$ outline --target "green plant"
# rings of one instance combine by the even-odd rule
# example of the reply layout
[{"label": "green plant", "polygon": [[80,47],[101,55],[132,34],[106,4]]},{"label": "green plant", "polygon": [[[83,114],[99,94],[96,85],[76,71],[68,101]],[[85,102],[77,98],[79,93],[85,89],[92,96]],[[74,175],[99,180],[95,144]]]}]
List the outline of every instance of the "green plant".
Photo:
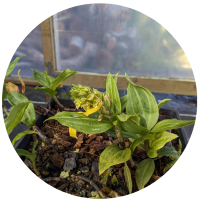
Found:
[{"label": "green plant", "polygon": [[[28,100],[28,99],[25,95],[25,85],[20,75],[20,69],[18,72],[18,76],[22,86],[22,93],[20,93],[18,86],[10,82],[4,84],[2,98],[2,103],[5,97],[12,106],[10,112],[3,104],[3,109],[7,116],[4,122],[7,130],[8,135],[19,123],[25,124],[31,129],[18,134],[13,140],[12,142],[13,146],[18,139],[25,135],[34,133],[39,135],[41,139],[45,141],[46,143],[50,144],[51,142],[42,132],[35,124],[36,118],[36,113],[40,115],[45,115],[36,110],[32,102]],[[59,105],[64,108],[58,101],[55,96],[58,88],[62,87],[62,82],[64,81],[77,72],[67,69],[55,79],[52,77],[48,76],[46,71],[43,73],[33,70],[33,75],[34,79],[40,83],[44,87],[36,87],[36,89],[43,90],[48,96],[52,96],[57,103]],[[23,57],[23,56],[16,58],[9,66],[7,70],[6,75],[7,77],[13,71],[19,59]],[[54,116],[54,113],[48,109],[46,112]]]},{"label": "green plant", "polygon": [[[144,87],[138,86],[131,81],[127,74],[125,75],[128,82],[127,95],[120,99],[117,87],[117,78],[118,74],[113,78],[109,72],[106,82],[106,92],[103,93],[93,89],[79,85],[74,85],[70,91],[77,108],[81,107],[85,109],[86,112],[61,112],[46,120],[54,119],[63,125],[70,127],[72,131],[78,130],[87,134],[96,134],[105,132],[114,137],[118,138],[119,146],[114,144],[107,147],[100,156],[99,171],[100,175],[104,173],[109,167],[117,164],[124,163],[124,174],[130,194],[132,191],[132,182],[130,170],[126,163],[129,159],[133,167],[134,163],[131,156],[137,146],[139,146],[146,151],[149,158],[142,161],[138,166],[136,172],[136,182],[139,189],[142,189],[150,179],[154,171],[155,167],[154,160],[158,159],[159,153],[163,156],[168,155],[175,157],[174,151],[172,147],[164,147],[166,143],[178,137],[178,136],[167,131],[167,130],[180,128],[194,123],[195,121],[172,120],[174,119],[160,121],[157,124],[159,113],[159,108],[164,104],[170,100],[163,100],[158,106],[152,93]],[[124,138],[129,138],[131,144],[129,148],[126,148]],[[126,113],[122,112],[126,108]]]},{"label": "green plant", "polygon": [[37,169],[36,165],[36,161],[37,155],[35,153],[35,149],[38,143],[38,140],[36,140],[33,145],[32,152],[32,153],[29,152],[25,150],[21,149],[16,149],[16,151],[18,154],[19,155],[24,156],[28,158],[29,158],[32,163],[34,172],[37,174],[35,175],[40,175],[39,171]]},{"label": "green plant", "polygon": [[36,86],[35,89],[41,90],[45,92],[45,94],[51,97],[53,97],[54,100],[58,105],[60,107],[63,109],[64,107],[58,100],[56,97],[57,92],[56,90],[62,87],[62,83],[70,77],[77,73],[78,72],[68,69],[66,69],[55,79],[49,75],[48,76],[46,70],[44,73],[34,70],[33,71],[33,78],[37,81],[42,85],[42,87]]}]

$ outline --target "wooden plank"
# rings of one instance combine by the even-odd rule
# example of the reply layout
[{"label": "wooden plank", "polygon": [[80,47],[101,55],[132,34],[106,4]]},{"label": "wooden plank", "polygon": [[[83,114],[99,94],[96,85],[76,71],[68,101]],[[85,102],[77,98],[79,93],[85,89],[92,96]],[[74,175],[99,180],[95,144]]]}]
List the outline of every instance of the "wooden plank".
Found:
[{"label": "wooden plank", "polygon": [[[154,78],[140,77],[136,77],[132,76],[131,79],[135,84],[140,85],[150,90],[151,92],[160,93],[174,94],[185,95],[197,96],[196,84],[195,81],[191,80],[169,79]],[[67,86],[71,86],[73,84],[79,84],[93,88],[100,88],[105,89],[106,85],[105,81],[104,81],[107,77],[107,75],[94,74],[90,73],[77,73],[64,82],[62,83]],[[128,82],[124,76],[119,76],[118,79],[118,89],[121,90],[126,90],[128,85]],[[22,78],[27,85],[39,85],[37,81],[36,81],[32,78]],[[5,82],[12,82],[18,84],[20,84],[18,77],[12,77],[8,76],[7,78],[6,76]]]},{"label": "wooden plank", "polygon": [[54,43],[53,32],[52,17],[45,19],[40,25],[41,29],[41,34],[43,50],[44,60],[45,65],[45,69],[47,72],[48,74],[48,62],[51,62],[54,70],[55,68],[56,63],[55,60],[55,49]]}]

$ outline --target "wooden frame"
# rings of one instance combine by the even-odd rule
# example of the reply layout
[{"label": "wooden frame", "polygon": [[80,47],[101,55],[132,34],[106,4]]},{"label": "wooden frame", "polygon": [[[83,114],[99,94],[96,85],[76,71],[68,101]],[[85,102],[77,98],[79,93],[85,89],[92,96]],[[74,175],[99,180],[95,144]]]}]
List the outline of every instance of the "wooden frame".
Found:
[{"label": "wooden frame", "polygon": [[[140,85],[150,90],[151,92],[160,93],[176,94],[183,95],[189,95],[196,96],[197,94],[196,88],[196,84],[194,80],[179,79],[175,79],[147,77],[141,77],[131,76],[131,80],[138,85]],[[42,41],[44,57],[45,69],[48,73],[50,75],[54,77],[58,76],[60,72],[56,70],[56,62],[55,53],[54,36],[53,29],[52,16],[41,23],[41,29]],[[84,73],[80,72],[71,77],[62,84],[66,85],[79,84],[96,88],[105,88],[106,85],[104,81],[108,75],[103,74],[89,73]],[[127,90],[128,82],[124,76],[119,76],[118,81],[118,90]],[[36,85],[40,84],[31,78],[23,78],[26,84],[32,85]],[[16,83],[20,83],[17,77],[8,77],[4,80],[7,82],[10,81]]]}]

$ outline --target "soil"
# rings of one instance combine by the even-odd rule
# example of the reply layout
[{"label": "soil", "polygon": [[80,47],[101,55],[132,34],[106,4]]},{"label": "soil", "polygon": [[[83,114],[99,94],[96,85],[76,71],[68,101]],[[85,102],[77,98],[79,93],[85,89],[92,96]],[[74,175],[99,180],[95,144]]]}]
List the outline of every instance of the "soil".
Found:
[{"label": "soil", "polygon": [[[51,140],[51,145],[44,144],[37,135],[33,135],[33,139],[28,146],[27,150],[31,152],[34,141],[38,139],[38,144],[36,148],[37,159],[36,160],[36,166],[40,173],[40,178],[50,185],[64,192],[81,197],[98,197],[97,190],[89,183],[75,176],[83,176],[92,181],[109,197],[114,197],[123,196],[129,194],[123,173],[124,164],[120,164],[110,167],[108,171],[104,173],[103,180],[101,181],[102,177],[99,176],[98,170],[99,156],[106,147],[112,144],[118,144],[118,140],[110,136],[105,133],[93,135],[88,135],[81,132],[77,132],[77,138],[70,137],[68,128],[62,125],[55,120],[51,120],[44,123],[42,127],[40,128],[45,135]],[[155,160],[155,170],[152,177],[146,186],[150,185],[163,176],[163,170],[167,163],[171,162],[170,157],[162,157],[161,159]],[[137,147],[133,153],[132,157],[136,165],[141,161],[147,157],[146,152]],[[138,189],[135,180],[135,166],[134,168],[130,168],[133,184],[132,193],[138,191]],[[158,121],[171,118],[164,113],[160,113]],[[178,138],[171,142],[177,151],[179,149],[178,142]],[[27,158],[24,161],[27,166],[32,170],[32,165]],[[68,174],[66,179],[60,179],[60,176],[63,171]],[[112,179],[115,174],[118,181],[118,184],[113,185]],[[55,113],[59,112],[59,108],[55,106],[52,110]],[[74,108],[74,105],[65,105],[65,107]],[[179,130],[172,130],[172,132],[178,134]],[[127,138],[126,143],[126,147],[129,147],[129,143]]]}]

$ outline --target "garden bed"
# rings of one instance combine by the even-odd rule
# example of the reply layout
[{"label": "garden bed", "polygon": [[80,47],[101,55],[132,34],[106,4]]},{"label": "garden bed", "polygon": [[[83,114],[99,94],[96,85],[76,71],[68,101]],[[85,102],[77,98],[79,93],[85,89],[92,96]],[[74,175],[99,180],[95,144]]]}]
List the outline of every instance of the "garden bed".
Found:
[{"label": "garden bed", "polygon": [[[104,173],[103,176],[99,176],[98,165],[100,155],[106,147],[112,144],[118,144],[118,140],[105,133],[89,135],[77,131],[77,138],[69,137],[69,129],[55,120],[48,121],[43,124],[45,117],[40,116],[37,120],[36,124],[46,136],[50,139],[52,144],[46,146],[36,134],[23,136],[15,145],[15,148],[25,149],[29,151],[32,151],[33,142],[38,139],[38,144],[36,148],[37,153],[36,166],[40,173],[40,178],[50,185],[64,192],[81,197],[99,197],[99,189],[106,195],[109,197],[115,197],[127,195],[129,192],[123,173],[124,163],[110,167],[109,170]],[[135,173],[138,163],[147,158],[146,152],[137,147],[133,153],[132,157],[135,163],[134,167],[130,169],[133,184],[132,189],[133,193],[139,190],[138,189],[135,180]],[[155,169],[152,177],[146,186],[150,185],[163,176],[163,171],[166,164],[170,163],[171,159],[164,155],[162,158],[155,160]],[[175,118],[178,119],[176,112],[172,110],[160,109],[160,113],[159,120]],[[182,151],[185,147],[186,143],[182,128],[176,130],[172,130],[172,133],[179,135],[183,145]],[[52,103],[52,110],[54,113],[58,113],[60,109],[53,101]],[[179,149],[178,138],[172,141],[172,144],[178,152]],[[26,165],[32,170],[32,165],[27,158],[22,157]],[[69,100],[65,107],[75,110],[75,106]],[[125,139],[126,147],[129,147],[129,143],[128,139]],[[118,182],[112,180],[114,174]],[[67,102],[63,100],[59,100],[63,104]],[[98,187],[96,189],[95,183]],[[130,168],[129,161],[128,164]]]}]

